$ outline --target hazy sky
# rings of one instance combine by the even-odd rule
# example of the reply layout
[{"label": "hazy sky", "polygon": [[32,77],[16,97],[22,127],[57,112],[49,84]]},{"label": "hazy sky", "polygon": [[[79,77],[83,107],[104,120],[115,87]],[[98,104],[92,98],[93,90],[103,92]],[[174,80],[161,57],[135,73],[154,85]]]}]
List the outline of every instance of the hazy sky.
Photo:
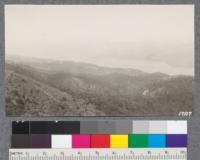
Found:
[{"label": "hazy sky", "polygon": [[161,72],[171,74],[194,74],[194,5],[6,5],[5,10],[5,23],[6,55],[15,55],[35,57],[53,59],[64,60],[81,61],[95,64],[103,66],[139,69],[148,72]]}]

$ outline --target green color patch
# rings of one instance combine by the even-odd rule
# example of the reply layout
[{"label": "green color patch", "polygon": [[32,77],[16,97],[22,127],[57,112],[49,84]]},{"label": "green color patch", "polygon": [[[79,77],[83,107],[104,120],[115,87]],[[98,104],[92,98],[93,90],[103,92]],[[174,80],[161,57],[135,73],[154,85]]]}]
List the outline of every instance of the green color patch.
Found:
[{"label": "green color patch", "polygon": [[148,134],[129,134],[129,148],[148,148]]}]

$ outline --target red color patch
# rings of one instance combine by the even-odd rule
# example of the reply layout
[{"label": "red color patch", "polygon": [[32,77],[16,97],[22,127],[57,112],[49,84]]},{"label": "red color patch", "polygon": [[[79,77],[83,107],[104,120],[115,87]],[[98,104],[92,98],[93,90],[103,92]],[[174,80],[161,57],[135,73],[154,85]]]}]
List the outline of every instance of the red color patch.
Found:
[{"label": "red color patch", "polygon": [[110,148],[110,135],[106,134],[99,134],[95,135],[91,135],[91,148]]}]

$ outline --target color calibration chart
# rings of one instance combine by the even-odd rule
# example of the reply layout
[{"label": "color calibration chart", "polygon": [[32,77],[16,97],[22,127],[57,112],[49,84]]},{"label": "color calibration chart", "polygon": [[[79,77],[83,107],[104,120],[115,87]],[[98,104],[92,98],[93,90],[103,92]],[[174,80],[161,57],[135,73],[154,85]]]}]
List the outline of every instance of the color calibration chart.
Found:
[{"label": "color calibration chart", "polygon": [[187,121],[142,121],[138,120],[132,121],[121,120],[119,121],[61,121],[57,122],[49,121],[15,122],[12,123],[12,133],[10,155],[10,160],[29,160],[37,160],[37,157],[46,160],[94,160],[140,160],[187,160]]}]

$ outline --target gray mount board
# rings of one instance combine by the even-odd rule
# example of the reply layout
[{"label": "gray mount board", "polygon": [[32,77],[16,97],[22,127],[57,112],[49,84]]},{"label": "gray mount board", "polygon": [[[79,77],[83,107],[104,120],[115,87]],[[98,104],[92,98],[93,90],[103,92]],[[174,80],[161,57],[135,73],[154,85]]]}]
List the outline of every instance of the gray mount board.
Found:
[{"label": "gray mount board", "polygon": [[[106,119],[113,120],[128,119],[132,120],[137,119],[144,120],[144,119],[148,120],[152,119],[153,120],[173,120],[188,119],[188,131],[189,135],[188,148],[188,160],[199,160],[200,154],[199,150],[200,150],[200,107],[200,71],[199,73],[200,67],[200,8],[200,0],[8,0],[6,1],[2,0],[0,3],[0,96],[0,155],[0,160],[8,160],[8,149],[10,148],[11,130],[11,121],[14,120],[36,120],[34,121],[40,120],[42,121],[47,120],[51,121],[52,120],[93,120]],[[7,117],[5,115],[4,90],[4,51],[5,53],[4,44],[5,41],[4,36],[4,4],[164,4],[195,4],[195,82],[196,80],[195,89],[195,102],[194,111],[192,116],[187,118],[181,117],[122,117],[92,117],[88,118],[80,117],[53,117],[37,118]]]}]

